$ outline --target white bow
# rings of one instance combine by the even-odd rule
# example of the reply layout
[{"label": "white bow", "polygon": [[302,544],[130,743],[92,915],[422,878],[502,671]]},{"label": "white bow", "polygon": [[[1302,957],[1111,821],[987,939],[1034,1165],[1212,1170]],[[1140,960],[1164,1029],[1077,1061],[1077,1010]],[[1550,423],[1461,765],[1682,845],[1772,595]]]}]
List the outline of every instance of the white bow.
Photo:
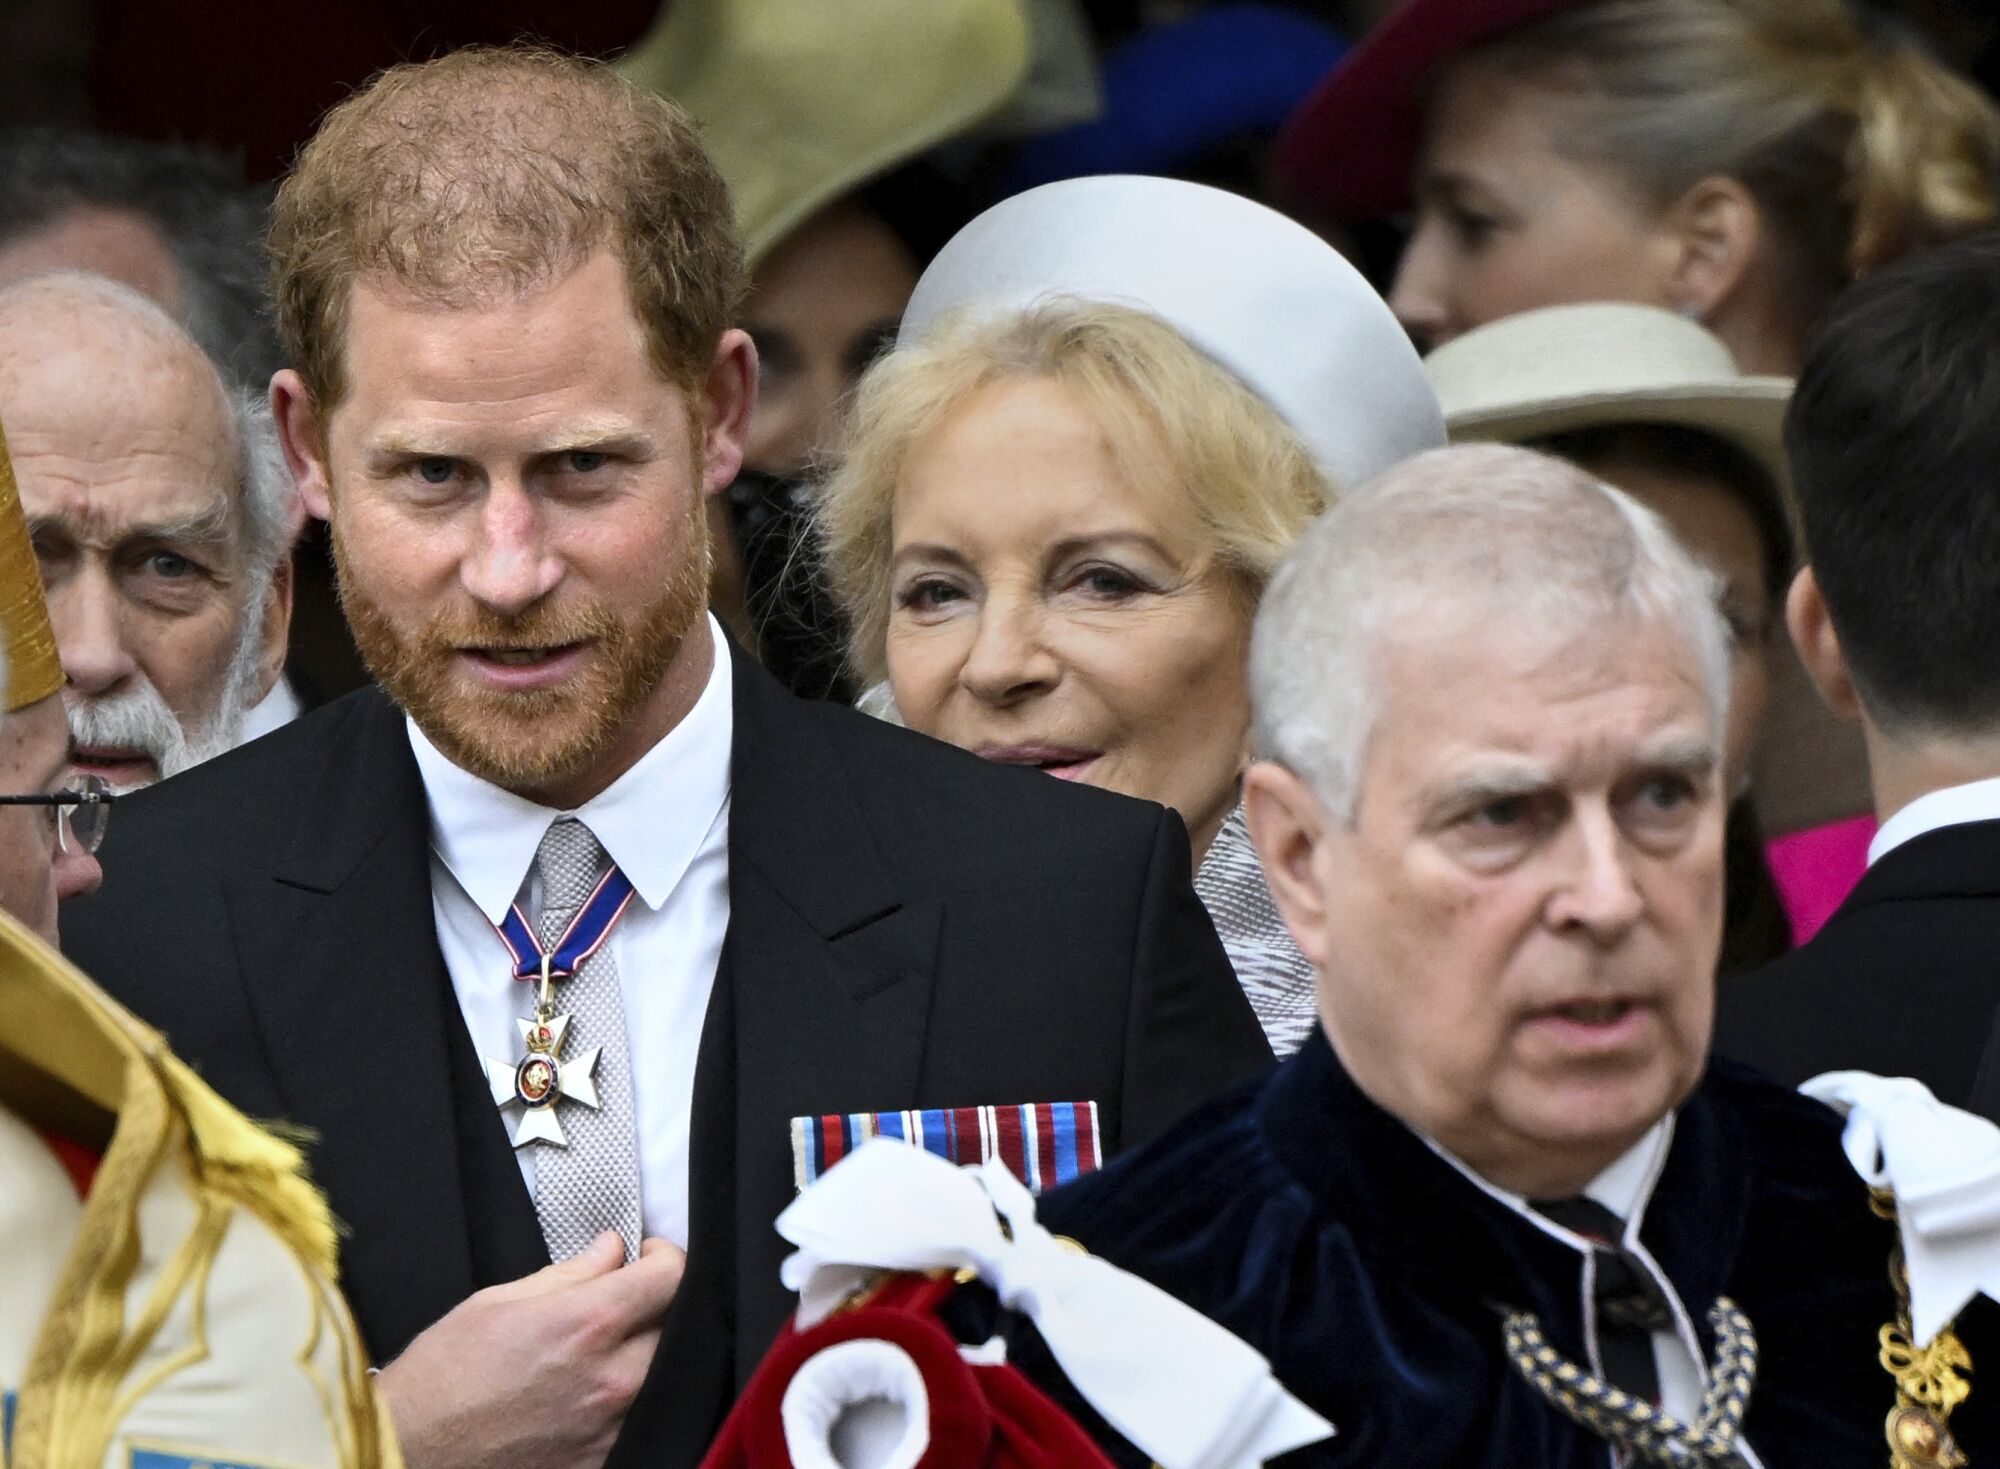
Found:
[{"label": "white bow", "polygon": [[1862,1071],[1829,1072],[1806,1082],[1800,1090],[1845,1115],[1844,1147],[1851,1163],[1866,1183],[1893,1191],[1907,1268],[1913,1329],[1919,1346],[1927,1345],[1980,1292],[2000,1301],[2000,1128],[1983,1118],[1939,1102],[1923,1084],[1911,1078],[1886,1078]]},{"label": "white bow", "polygon": [[1155,1287],[1101,1260],[1069,1249],[1035,1221],[1033,1197],[996,1159],[964,1170],[902,1142],[874,1138],[829,1171],[779,1216],[776,1228],[799,1249],[784,1262],[780,1277],[802,1297],[797,1320],[802,1331],[823,1320],[879,1271],[971,1270],[995,1291],[1003,1305],[1030,1318],[1074,1387],[1116,1430],[1164,1469],[1251,1469],[1265,1460],[1332,1435],[1332,1425],[1290,1395],[1272,1376],[1267,1360],[1235,1336]]}]

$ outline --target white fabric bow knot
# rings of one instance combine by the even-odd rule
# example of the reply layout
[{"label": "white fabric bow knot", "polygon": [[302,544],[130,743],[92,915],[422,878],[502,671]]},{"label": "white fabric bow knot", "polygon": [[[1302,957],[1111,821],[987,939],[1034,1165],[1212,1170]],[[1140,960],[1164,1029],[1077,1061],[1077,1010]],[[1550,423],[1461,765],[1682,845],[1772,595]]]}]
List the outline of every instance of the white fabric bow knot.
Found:
[{"label": "white fabric bow knot", "polygon": [[1919,1347],[1926,1345],[1979,1293],[2000,1301],[2000,1128],[1983,1118],[1940,1102],[1922,1083],[1910,1078],[1887,1078],[1860,1071],[1829,1072],[1806,1082],[1799,1090],[1845,1115],[1844,1149],[1864,1182],[1894,1192],[1909,1284],[1912,1327]]},{"label": "white fabric bow knot", "polygon": [[874,1138],[833,1168],[778,1216],[778,1232],[798,1248],[782,1265],[781,1280],[800,1295],[799,1329],[816,1326],[879,1271],[972,1270],[1012,1309],[1031,1319],[1074,1387],[1114,1428],[1164,1469],[1252,1469],[1267,1459],[1330,1436],[1334,1427],[1287,1392],[1271,1374],[1267,1360],[1232,1334],[1143,1280],[1062,1244],[1035,1220],[1033,1196],[996,1160],[962,1169],[902,1142]]}]

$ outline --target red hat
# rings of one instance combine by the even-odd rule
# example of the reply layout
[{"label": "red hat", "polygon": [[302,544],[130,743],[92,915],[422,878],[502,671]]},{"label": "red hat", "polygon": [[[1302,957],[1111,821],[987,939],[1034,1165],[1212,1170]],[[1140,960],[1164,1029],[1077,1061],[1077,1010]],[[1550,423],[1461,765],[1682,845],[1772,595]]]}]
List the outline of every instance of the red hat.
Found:
[{"label": "red hat", "polygon": [[1408,0],[1354,47],[1290,116],[1276,142],[1272,161],[1280,188],[1288,196],[1349,219],[1377,219],[1408,207],[1411,197],[1412,173],[1422,138],[1424,80],[1442,62],[1548,14],[1575,7],[1586,0]]},{"label": "red hat", "polygon": [[[1071,1418],[1015,1368],[1002,1362],[971,1361],[937,1312],[958,1286],[951,1277],[895,1273],[859,1303],[802,1332],[789,1323],[762,1361],[700,1469],[784,1469],[842,1464],[839,1447],[850,1434],[864,1431],[876,1441],[867,1459],[909,1469],[1115,1469],[1110,1460]],[[859,1429],[842,1423],[843,1411],[866,1403],[871,1420]]]}]

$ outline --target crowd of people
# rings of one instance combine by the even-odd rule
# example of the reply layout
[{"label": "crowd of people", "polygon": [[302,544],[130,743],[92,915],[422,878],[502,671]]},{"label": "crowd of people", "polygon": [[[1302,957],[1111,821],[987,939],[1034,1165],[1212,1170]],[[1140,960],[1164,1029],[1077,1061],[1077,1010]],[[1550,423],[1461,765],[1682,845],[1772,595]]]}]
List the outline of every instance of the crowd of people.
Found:
[{"label": "crowd of people", "polygon": [[1958,1466],[2000,1453],[2000,1409],[1976,1367],[2000,1348],[2000,997],[1989,974],[2000,849],[2000,108],[1891,21],[1837,0],[1405,0],[1352,45],[1293,11],[1223,4],[1164,20],[1083,72],[1057,4],[682,0],[616,65],[525,42],[393,65],[328,112],[272,192],[200,149],[44,129],[0,136],[0,1225],[0,1464],[28,1469],[512,1469],[1233,1465]]}]

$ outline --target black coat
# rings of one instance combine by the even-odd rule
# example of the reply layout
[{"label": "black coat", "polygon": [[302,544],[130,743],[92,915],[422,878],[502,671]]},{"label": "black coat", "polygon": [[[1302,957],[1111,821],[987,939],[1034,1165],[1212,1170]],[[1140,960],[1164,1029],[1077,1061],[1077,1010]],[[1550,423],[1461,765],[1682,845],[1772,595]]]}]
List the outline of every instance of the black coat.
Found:
[{"label": "black coat", "polygon": [[[692,1118],[689,1265],[651,1373],[610,1462],[615,1467],[693,1465],[792,1304],[777,1278],[784,1247],[771,1222],[793,1194],[788,1120],[799,1115],[1095,1099],[1107,1153],[1154,1135],[1213,1092],[1270,1066],[1270,1054],[1190,881],[1187,835],[1163,809],[984,761],[845,709],[796,701],[740,655],[735,661],[728,930],[698,1055]],[[365,689],[271,736],[121,803],[104,852],[105,887],[63,915],[70,954],[250,1115],[309,1128],[313,1172],[351,1233],[342,1241],[342,1281],[373,1358],[384,1361],[475,1289],[528,1274],[548,1261],[532,1208],[449,982],[434,932],[425,795],[401,714],[381,693]]]},{"label": "black coat", "polygon": [[2000,1047],[1994,1042],[2000,1007],[2000,821],[1947,826],[1916,837],[1884,854],[1815,936],[1794,952],[1748,975],[1722,979],[1718,997],[1716,1050],[1755,1065],[1792,1086],[1828,1070],[1857,1069],[1919,1078],[1942,1100],[2000,1120]]}]

